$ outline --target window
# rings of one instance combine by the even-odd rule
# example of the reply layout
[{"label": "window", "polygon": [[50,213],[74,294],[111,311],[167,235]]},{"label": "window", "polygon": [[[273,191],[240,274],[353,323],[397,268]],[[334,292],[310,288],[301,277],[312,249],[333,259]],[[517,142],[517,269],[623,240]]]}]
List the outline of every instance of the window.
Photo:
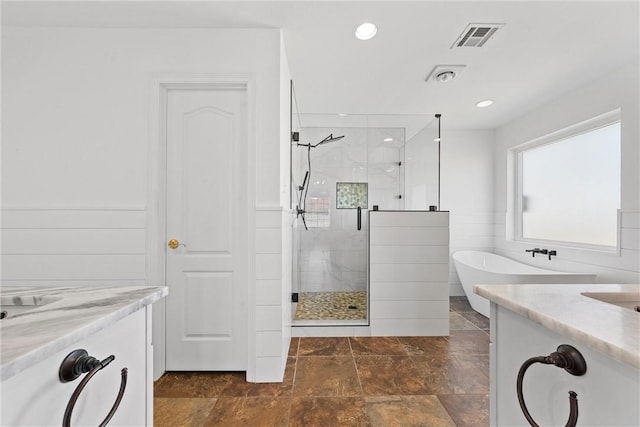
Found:
[{"label": "window", "polygon": [[533,240],[569,243],[573,246],[602,247],[618,247],[618,211],[620,207],[620,111],[615,111],[529,143],[515,149],[516,167],[516,238],[520,240]]}]

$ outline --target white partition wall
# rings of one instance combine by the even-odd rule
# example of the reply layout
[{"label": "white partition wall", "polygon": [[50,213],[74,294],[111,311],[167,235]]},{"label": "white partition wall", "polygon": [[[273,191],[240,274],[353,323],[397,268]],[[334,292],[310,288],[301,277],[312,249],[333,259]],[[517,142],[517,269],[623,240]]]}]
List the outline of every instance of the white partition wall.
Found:
[{"label": "white partition wall", "polygon": [[369,264],[370,298],[370,327],[372,336],[438,336],[449,335],[449,212],[409,211],[370,211]]}]

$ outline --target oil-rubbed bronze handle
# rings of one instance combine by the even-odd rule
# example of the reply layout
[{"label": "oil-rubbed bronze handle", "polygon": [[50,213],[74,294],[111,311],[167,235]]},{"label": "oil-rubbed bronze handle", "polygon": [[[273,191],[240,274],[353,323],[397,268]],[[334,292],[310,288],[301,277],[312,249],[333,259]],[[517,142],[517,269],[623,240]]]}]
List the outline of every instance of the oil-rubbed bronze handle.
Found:
[{"label": "oil-rubbed bronze handle", "polygon": [[[571,374],[576,376],[580,376],[586,374],[587,366],[585,360],[579,351],[570,345],[563,344],[557,347],[557,351],[545,356],[532,357],[524,362],[521,367],[518,374],[516,387],[518,400],[522,411],[529,424],[533,427],[539,427],[539,425],[534,421],[527,408],[524,399],[522,387],[525,371],[532,365],[536,363],[551,364],[564,369]],[[569,390],[570,414],[565,427],[576,427],[578,416],[578,410],[577,393]]]},{"label": "oil-rubbed bronze handle", "polygon": [[[70,427],[72,413],[75,405],[81,393],[87,384],[96,373],[105,367],[116,358],[112,355],[100,362],[93,358],[89,357],[98,363],[92,363],[93,366],[81,381],[73,393],[66,407],[62,424],[63,427]],[[99,425],[99,427],[105,427],[117,410],[122,400],[126,386],[127,381],[128,369],[124,367],[121,371],[121,382],[119,391],[115,401],[112,407],[107,415]],[[68,362],[69,356],[64,360]]]}]

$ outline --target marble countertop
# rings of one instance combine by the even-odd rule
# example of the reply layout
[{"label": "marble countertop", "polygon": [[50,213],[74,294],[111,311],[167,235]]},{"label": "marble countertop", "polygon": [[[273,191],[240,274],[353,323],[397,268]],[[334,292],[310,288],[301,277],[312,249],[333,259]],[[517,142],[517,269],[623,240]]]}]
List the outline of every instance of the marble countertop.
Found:
[{"label": "marble countertop", "polygon": [[594,284],[567,284],[551,285],[474,285],[475,293],[549,329],[603,353],[618,361],[640,368],[640,313],[583,295],[583,293],[629,293],[636,294],[640,292],[640,285]]},{"label": "marble countertop", "polygon": [[[16,314],[12,315],[12,306],[4,307],[10,315],[0,321],[0,381],[4,381],[74,343],[111,325],[121,319],[166,296],[168,292],[167,287],[151,287],[147,286],[125,287],[2,287],[0,292],[3,302],[15,300]],[[20,311],[20,302],[27,304],[47,302],[27,311]]]}]

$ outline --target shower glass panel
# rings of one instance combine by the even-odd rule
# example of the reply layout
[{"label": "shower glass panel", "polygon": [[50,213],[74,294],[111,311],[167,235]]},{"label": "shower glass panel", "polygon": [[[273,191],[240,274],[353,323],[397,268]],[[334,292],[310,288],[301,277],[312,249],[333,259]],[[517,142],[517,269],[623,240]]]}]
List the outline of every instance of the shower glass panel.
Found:
[{"label": "shower glass panel", "polygon": [[294,117],[300,140],[292,142],[292,200],[297,219],[293,232],[293,291],[298,294],[298,302],[294,305],[293,324],[298,326],[317,325],[367,325],[369,321],[368,269],[368,210],[376,206],[381,210],[401,210],[405,208],[405,193],[404,150],[407,139],[419,134],[433,119],[426,116],[379,116],[323,114],[298,114]]}]

